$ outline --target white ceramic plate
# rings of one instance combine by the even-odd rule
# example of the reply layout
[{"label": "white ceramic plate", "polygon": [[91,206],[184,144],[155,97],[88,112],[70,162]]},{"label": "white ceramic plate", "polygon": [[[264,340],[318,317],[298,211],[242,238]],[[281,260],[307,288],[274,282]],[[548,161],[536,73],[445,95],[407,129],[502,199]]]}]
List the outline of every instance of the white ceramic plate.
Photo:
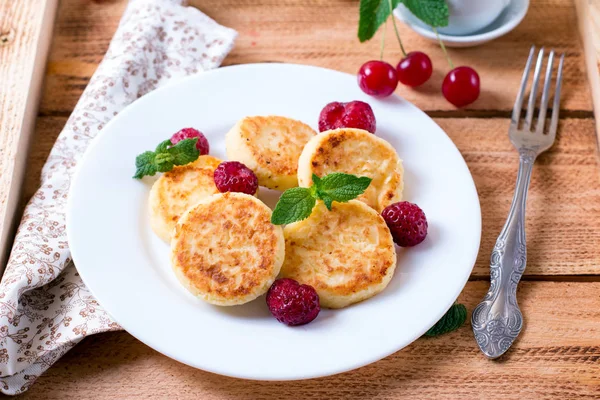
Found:
[{"label": "white ceramic plate", "polygon": [[[114,319],[130,333],[151,347],[179,361],[204,370],[235,377],[265,380],[285,380],[318,377],[350,370],[378,360],[403,348],[419,337],[439,319],[456,299],[469,277],[479,248],[481,225],[480,206],[472,177],[458,150],[442,130],[425,114],[397,96],[381,101],[371,98],[360,92],[354,76],[315,67],[280,64],[257,64],[228,67],[194,76],[144,96],[114,118],[92,144],[81,161],[70,190],[67,223],[69,243],[76,266],[88,287]],[[357,99],[367,101],[373,106],[377,121],[377,134],[392,143],[404,160],[406,189],[405,198],[420,205],[427,215],[430,228],[427,240],[415,248],[399,251],[399,266],[389,287],[376,297],[342,310],[323,310],[316,320],[305,326],[291,328],[279,323],[271,316],[262,297],[246,305],[226,308],[209,305],[193,297],[179,284],[170,267],[168,246],[152,233],[148,220],[147,197],[153,180],[149,178],[140,181],[133,179],[135,155],[149,149],[181,128],[191,126],[203,130],[210,142],[212,155],[225,158],[224,135],[237,120],[247,115],[276,114],[299,119],[316,127],[320,109],[330,101],[349,101]],[[277,197],[265,189],[266,203],[273,205]]]},{"label": "white ceramic plate", "polygon": [[[511,0],[509,4],[499,16],[488,26],[478,31],[468,35],[457,35],[439,34],[440,38],[447,47],[470,47],[479,45],[488,42],[504,35],[513,30],[524,18],[528,10],[530,1],[528,0]],[[404,6],[402,4],[394,10],[394,15],[417,33],[422,36],[437,42],[437,37],[431,28],[418,19]]]}]

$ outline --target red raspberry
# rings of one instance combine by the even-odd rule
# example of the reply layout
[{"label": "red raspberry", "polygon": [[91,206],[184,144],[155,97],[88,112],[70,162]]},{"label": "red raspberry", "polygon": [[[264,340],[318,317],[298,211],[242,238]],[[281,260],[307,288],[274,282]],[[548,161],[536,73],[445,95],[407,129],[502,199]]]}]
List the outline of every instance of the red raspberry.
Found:
[{"label": "red raspberry", "polygon": [[270,288],[267,294],[266,299],[267,304],[273,316],[280,322],[290,326],[302,325],[310,322],[316,318],[320,311],[319,297],[314,288],[308,285],[302,285],[293,279],[283,278],[275,281]]},{"label": "red raspberry", "polygon": [[193,128],[183,128],[172,136],[170,140],[173,145],[185,139],[190,139],[199,138],[196,144],[196,148],[200,151],[200,155],[207,155],[209,152],[209,143],[204,134],[197,130]]},{"label": "red raspberry", "polygon": [[420,243],[426,238],[427,234],[428,224],[424,212],[415,204],[405,201],[392,204],[385,208],[381,214],[390,230],[396,244],[403,247],[411,247]]},{"label": "red raspberry", "polygon": [[240,192],[253,195],[257,192],[258,186],[258,180],[254,172],[242,163],[235,161],[226,161],[220,163],[214,172],[214,180],[216,185],[220,192]]},{"label": "red raspberry", "polygon": [[322,110],[319,117],[319,131],[321,132],[332,129],[343,128],[352,128],[363,129],[375,134],[376,126],[376,120],[371,106],[367,103],[360,101],[352,101],[347,103],[333,102],[326,105]]}]

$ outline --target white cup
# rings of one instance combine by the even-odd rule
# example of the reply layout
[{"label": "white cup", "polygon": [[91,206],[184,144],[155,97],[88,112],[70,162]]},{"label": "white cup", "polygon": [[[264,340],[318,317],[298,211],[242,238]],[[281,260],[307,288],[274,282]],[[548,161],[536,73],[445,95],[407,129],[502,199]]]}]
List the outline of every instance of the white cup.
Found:
[{"label": "white cup", "polygon": [[449,22],[448,26],[442,28],[438,28],[438,32],[449,35],[467,35],[477,31],[491,24],[502,12],[509,4],[511,0],[446,0],[449,8]]}]

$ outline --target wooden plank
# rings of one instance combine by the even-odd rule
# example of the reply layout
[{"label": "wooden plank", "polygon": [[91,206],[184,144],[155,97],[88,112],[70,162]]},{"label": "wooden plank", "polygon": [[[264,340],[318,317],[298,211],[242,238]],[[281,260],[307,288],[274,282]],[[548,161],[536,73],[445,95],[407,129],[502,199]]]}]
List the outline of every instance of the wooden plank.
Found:
[{"label": "wooden plank", "polygon": [[[516,399],[600,399],[600,376],[598,372],[600,357],[600,283],[522,282],[518,294],[526,325],[519,339],[500,361],[489,361],[479,352],[469,325],[443,337],[418,340],[405,349],[381,361],[354,371],[326,378],[292,382],[256,382],[223,377],[191,368],[165,357],[123,332],[90,337],[76,347],[43,375],[22,398],[31,400],[42,399],[163,399],[167,398],[212,400],[239,399],[319,399],[342,400],[359,398],[372,399],[430,398],[441,399],[485,399],[489,398]],[[470,282],[459,299],[471,310],[481,299],[487,289],[486,282]],[[177,340],[176,323],[173,340]]]},{"label": "wooden plank", "polygon": [[[283,1],[196,0],[192,3],[221,23],[236,29],[239,33],[235,49],[226,60],[225,64],[235,64],[273,61],[316,65],[353,73],[366,61],[379,57],[379,38],[361,45],[356,38],[358,2],[345,0]],[[468,49],[450,49],[455,65],[469,64],[479,71],[482,81],[482,96],[470,109],[491,112],[485,115],[497,115],[497,109],[506,114],[512,108],[519,81],[530,46],[536,44],[566,52],[567,56],[562,108],[579,113],[592,111],[592,105],[585,73],[583,54],[579,40],[575,8],[571,0],[533,0],[527,18],[512,32],[486,45]],[[42,105],[43,114],[70,113],[96,66],[103,56],[110,39],[114,32],[126,1],[120,0],[97,2],[86,0],[62,0]],[[425,51],[431,56],[435,69],[434,77],[422,88],[415,90],[400,87],[397,92],[425,110],[447,112],[455,109],[442,97],[439,88],[448,67],[439,46],[420,37],[404,26],[400,26],[402,36],[408,49]],[[396,64],[401,57],[389,23],[386,60]]]},{"label": "wooden plank", "polygon": [[597,135],[600,135],[600,1],[596,0],[576,0],[575,2],[577,7],[579,28],[584,48],[585,58],[590,86],[595,112]]},{"label": "wooden plank", "polygon": [[[600,179],[593,119],[566,119],[561,122],[557,141],[552,149],[540,157],[533,173],[527,212],[528,260],[526,275],[579,275],[600,274],[600,217]],[[507,215],[512,197],[517,168],[517,155],[508,139],[507,132],[509,119],[491,119],[435,118],[436,122],[446,131],[456,144],[466,160],[476,183],[482,208],[483,228],[482,245],[472,277],[489,277],[489,256]],[[54,141],[66,121],[66,117],[39,117],[33,147],[27,163],[29,167],[25,187],[23,205],[38,187],[41,168]]]},{"label": "wooden plank", "polygon": [[[539,157],[534,168],[528,197],[526,226],[528,253],[526,275],[572,275],[600,273],[600,250],[597,245],[600,241],[600,178],[593,119],[567,119],[560,122],[556,143],[551,149]],[[453,140],[467,161],[478,189],[482,211],[482,241],[479,256],[473,272],[474,276],[489,277],[489,258],[496,239],[506,219],[512,198],[518,165],[517,155],[508,138],[509,119],[435,119]]]},{"label": "wooden plank", "polygon": [[20,196],[20,191],[23,179],[26,156],[28,150],[29,138],[32,133],[38,108],[46,59],[58,0],[0,0],[0,172],[0,274],[3,268],[8,246],[17,220],[16,210]]}]

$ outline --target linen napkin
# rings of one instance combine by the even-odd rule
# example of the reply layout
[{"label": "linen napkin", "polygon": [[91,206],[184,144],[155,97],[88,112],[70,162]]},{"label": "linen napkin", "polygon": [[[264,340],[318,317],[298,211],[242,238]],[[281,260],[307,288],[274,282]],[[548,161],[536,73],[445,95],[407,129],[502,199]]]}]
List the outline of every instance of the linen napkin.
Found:
[{"label": "linen napkin", "polygon": [[232,47],[237,34],[234,30],[222,26],[199,11],[184,4],[184,0],[130,0],[106,55],[94,75],[57,140],[42,171],[41,186],[26,207],[3,278],[0,283],[0,391],[12,395],[25,392],[39,376],[72,347],[86,336],[96,333],[122,329],[110,317],[86,288],[72,262],[67,241],[65,223],[66,200],[72,176],[79,160],[90,142],[115,115],[127,105],[158,87],[182,77],[218,67]]}]

